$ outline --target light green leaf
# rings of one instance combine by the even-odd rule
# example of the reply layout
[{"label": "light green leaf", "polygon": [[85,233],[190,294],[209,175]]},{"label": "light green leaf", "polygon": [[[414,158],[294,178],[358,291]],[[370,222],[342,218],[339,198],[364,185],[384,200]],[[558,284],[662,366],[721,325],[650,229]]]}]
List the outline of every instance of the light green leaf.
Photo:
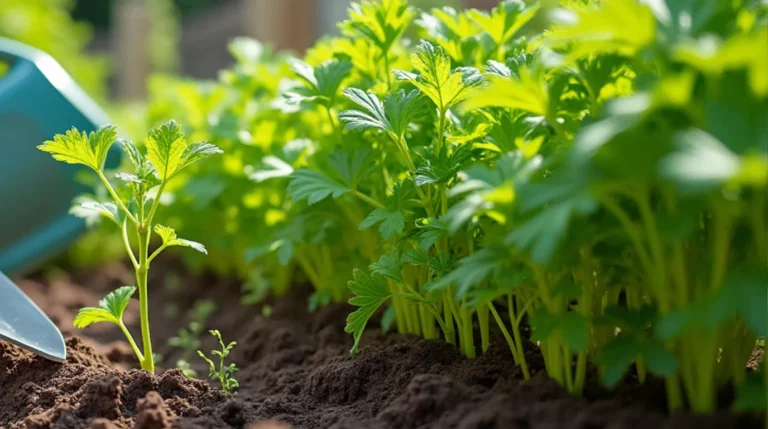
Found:
[{"label": "light green leaf", "polygon": [[150,130],[145,140],[147,151],[146,158],[153,166],[159,179],[163,181],[167,181],[184,168],[197,161],[214,154],[223,153],[218,147],[206,142],[197,142],[188,146],[179,126],[175,121],[171,120]]},{"label": "light green leaf", "polygon": [[102,203],[95,201],[84,201],[77,206],[73,206],[69,213],[79,217],[89,218],[89,215],[78,209],[83,209],[87,211],[95,211],[107,218],[119,226],[121,225],[121,213],[117,205],[111,202]]},{"label": "light green leaf", "polygon": [[354,345],[350,351],[351,355],[357,352],[362,334],[370,318],[375,312],[391,295],[382,277],[376,274],[370,276],[360,269],[354,269],[353,274],[354,280],[349,282],[349,288],[355,296],[349,300],[350,304],[359,308],[348,316],[345,332],[353,334],[354,340]]},{"label": "light green leaf", "polygon": [[98,307],[86,307],[81,309],[76,316],[73,323],[76,328],[84,328],[94,323],[103,322],[110,322],[118,325],[122,324],[123,313],[136,289],[134,286],[123,286],[110,293],[99,301]]},{"label": "light green leaf", "polygon": [[569,55],[573,58],[581,58],[601,53],[614,53],[631,57],[653,42],[656,36],[656,20],[651,9],[646,3],[635,0],[605,0],[595,4],[573,6],[572,10],[559,10],[555,17],[560,24],[554,26],[547,36],[548,41],[556,47],[567,46],[571,48]]},{"label": "light green leaf", "polygon": [[365,38],[377,46],[385,54],[395,41],[399,39],[415,16],[414,8],[409,7],[406,0],[366,0],[360,3],[352,3],[348,11],[349,19],[340,23],[339,27],[344,35],[354,38]]},{"label": "light green leaf", "polygon": [[342,111],[339,115],[339,120],[346,122],[346,129],[353,130],[379,129],[388,132],[393,140],[396,140],[404,135],[410,123],[420,116],[423,112],[423,104],[418,91],[414,90],[407,93],[403,90],[386,94],[383,104],[375,94],[354,88],[348,88],[343,91],[345,96],[363,108],[365,111],[353,110]]},{"label": "light green leaf", "polygon": [[291,68],[301,79],[305,83],[304,87],[295,88],[284,96],[289,103],[310,102],[315,102],[322,105],[331,106],[334,102],[340,86],[342,82],[352,69],[352,64],[344,60],[329,60],[314,68],[304,61],[297,59],[291,59],[289,62]]},{"label": "light green leaf", "polygon": [[389,252],[382,255],[378,261],[370,265],[371,274],[378,274],[391,279],[401,284],[406,283],[402,274],[403,265],[399,253],[396,248],[392,248]]},{"label": "light green leaf", "polygon": [[507,78],[494,75],[488,76],[489,85],[481,87],[473,92],[461,108],[465,111],[481,108],[496,107],[518,109],[536,115],[545,116],[549,108],[549,97],[547,88],[543,78],[540,74],[532,72],[526,67],[522,67],[518,77]]},{"label": "light green leaf", "polygon": [[331,178],[320,172],[307,169],[296,170],[291,176],[292,178],[287,190],[295,202],[303,199],[307,199],[309,204],[314,204],[322,200],[331,195],[335,198],[340,197],[351,190],[336,180]]},{"label": "light green leaf", "polygon": [[88,135],[73,128],[64,134],[56,134],[53,140],[46,141],[37,147],[39,150],[50,153],[54,159],[71,164],[82,164],[98,172],[102,170],[109,150],[117,137],[116,128],[113,124],[101,127]]},{"label": "light green leaf", "polygon": [[208,254],[205,246],[200,243],[188,240],[178,238],[174,229],[169,227],[157,224],[154,228],[155,233],[159,235],[166,247],[175,246],[189,247],[204,254]]},{"label": "light green leaf", "polygon": [[420,74],[416,74],[400,70],[394,71],[398,79],[408,81],[418,88],[421,92],[431,99],[440,111],[445,111],[468,96],[470,88],[477,86],[483,82],[483,78],[475,68],[462,68],[451,71],[451,58],[446,55],[441,47],[436,47],[427,41],[422,41],[411,56],[412,65]]},{"label": "light green leaf", "polygon": [[504,248],[499,246],[483,248],[471,255],[460,260],[456,269],[429,285],[428,291],[441,290],[456,284],[456,298],[460,299],[464,297],[472,287],[477,285],[486,279],[493,276],[498,275],[511,258],[510,253]]},{"label": "light green leaf", "polygon": [[507,43],[525,24],[531,20],[539,9],[538,5],[527,6],[522,0],[506,0],[498,4],[490,13],[473,9],[467,12],[468,16],[484,31],[488,34],[497,46]]}]

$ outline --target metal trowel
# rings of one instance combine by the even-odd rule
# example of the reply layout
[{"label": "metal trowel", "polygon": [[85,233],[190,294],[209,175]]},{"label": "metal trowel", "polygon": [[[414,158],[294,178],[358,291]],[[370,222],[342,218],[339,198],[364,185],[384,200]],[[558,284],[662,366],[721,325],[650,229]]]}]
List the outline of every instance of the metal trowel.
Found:
[{"label": "metal trowel", "polygon": [[58,328],[10,279],[0,272],[0,340],[6,341],[28,350],[42,357],[58,362],[63,362],[66,358],[66,349],[63,337]]},{"label": "metal trowel", "polygon": [[[84,222],[68,213],[73,198],[88,189],[74,179],[79,170],[78,166],[52,162],[49,156],[36,149],[37,145],[73,127],[88,132],[110,122],[106,114],[85,93],[53,58],[44,52],[12,40],[0,38],[0,154],[0,259],[0,339],[11,342],[49,359],[63,361],[66,355],[63,339],[57,328],[34,303],[2,273],[18,274],[33,268],[65,248],[85,230]],[[107,168],[114,168],[119,162],[120,154],[116,144],[106,161]]]}]

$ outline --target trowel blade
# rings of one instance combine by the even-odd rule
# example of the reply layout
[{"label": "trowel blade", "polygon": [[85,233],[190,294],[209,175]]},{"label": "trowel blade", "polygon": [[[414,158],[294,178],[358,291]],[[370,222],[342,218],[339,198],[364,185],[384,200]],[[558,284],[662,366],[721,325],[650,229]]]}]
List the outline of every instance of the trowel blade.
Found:
[{"label": "trowel blade", "polygon": [[66,358],[66,348],[62,334],[49,318],[6,276],[0,271],[0,340],[9,342],[32,352],[47,359],[58,362],[63,362]]}]

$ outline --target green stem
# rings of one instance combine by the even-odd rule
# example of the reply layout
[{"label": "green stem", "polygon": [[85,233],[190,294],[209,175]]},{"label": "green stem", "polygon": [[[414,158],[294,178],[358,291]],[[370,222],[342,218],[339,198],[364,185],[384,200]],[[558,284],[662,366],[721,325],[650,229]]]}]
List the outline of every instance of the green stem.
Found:
[{"label": "green stem", "polygon": [[144,359],[141,362],[142,369],[149,371],[154,374],[154,358],[152,350],[149,321],[147,275],[149,266],[148,255],[148,249],[150,232],[148,228],[143,228],[139,233],[139,254],[138,267],[136,271],[137,285],[139,290],[140,312],[140,319]]},{"label": "green stem", "polygon": [[529,303],[526,303],[523,308],[517,316],[515,314],[515,308],[511,295],[507,295],[509,311],[509,315],[516,345],[518,350],[519,364],[523,372],[525,379],[530,379],[530,374],[525,356],[525,352],[519,327],[521,319],[528,307]]},{"label": "green stem", "polygon": [[332,111],[330,106],[325,106],[326,112],[334,133],[337,139],[337,143],[341,146],[343,145],[342,131],[340,126],[334,118]]},{"label": "green stem", "polygon": [[127,208],[122,201],[122,200],[117,194],[107,179],[101,171],[96,171],[99,177],[109,193],[118,206],[124,213],[127,218],[136,226],[138,227],[139,223],[133,215]]},{"label": "green stem", "polygon": [[160,199],[165,187],[166,182],[162,182],[159,186],[158,190],[153,201],[151,208],[143,224],[147,226],[147,227],[151,226],[152,220],[157,209],[159,205]]},{"label": "green stem", "polygon": [[354,195],[363,201],[377,208],[385,208],[385,206],[381,203],[366,195],[356,190],[355,189],[354,194]]},{"label": "green stem", "polygon": [[123,242],[135,271],[138,267],[138,263],[131,247],[130,242],[128,235],[127,228],[127,219],[123,221],[122,228],[122,236]]},{"label": "green stem", "polygon": [[489,323],[489,309],[486,307],[482,307],[477,309],[477,314],[481,337],[481,348],[482,352],[486,352],[488,350],[490,342]]},{"label": "green stem", "polygon": [[[448,326],[452,328],[455,326],[451,307],[450,302],[452,299],[450,296],[448,291],[444,290],[442,293],[443,303],[443,308],[445,323]],[[455,329],[444,329],[444,333],[446,337],[446,342],[452,345],[456,346],[456,340],[454,330]]]},{"label": "green stem", "polygon": [[122,321],[118,325],[124,334],[133,350],[137,357],[140,363],[143,363],[144,359],[144,355],[142,354],[133,337]]}]

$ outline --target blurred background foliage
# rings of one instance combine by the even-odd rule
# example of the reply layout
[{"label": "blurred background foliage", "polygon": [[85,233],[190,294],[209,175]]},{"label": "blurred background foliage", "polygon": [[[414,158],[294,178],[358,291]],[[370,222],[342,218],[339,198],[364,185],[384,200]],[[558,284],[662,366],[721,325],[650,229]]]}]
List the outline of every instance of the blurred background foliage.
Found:
[{"label": "blurred background foliage", "polygon": [[0,4],[0,37],[5,37],[25,43],[40,49],[52,55],[73,77],[87,92],[100,101],[106,99],[106,83],[109,70],[107,59],[101,55],[95,55],[85,50],[92,38],[93,32],[90,24],[74,19],[71,13],[76,3],[72,0],[2,0]]}]

